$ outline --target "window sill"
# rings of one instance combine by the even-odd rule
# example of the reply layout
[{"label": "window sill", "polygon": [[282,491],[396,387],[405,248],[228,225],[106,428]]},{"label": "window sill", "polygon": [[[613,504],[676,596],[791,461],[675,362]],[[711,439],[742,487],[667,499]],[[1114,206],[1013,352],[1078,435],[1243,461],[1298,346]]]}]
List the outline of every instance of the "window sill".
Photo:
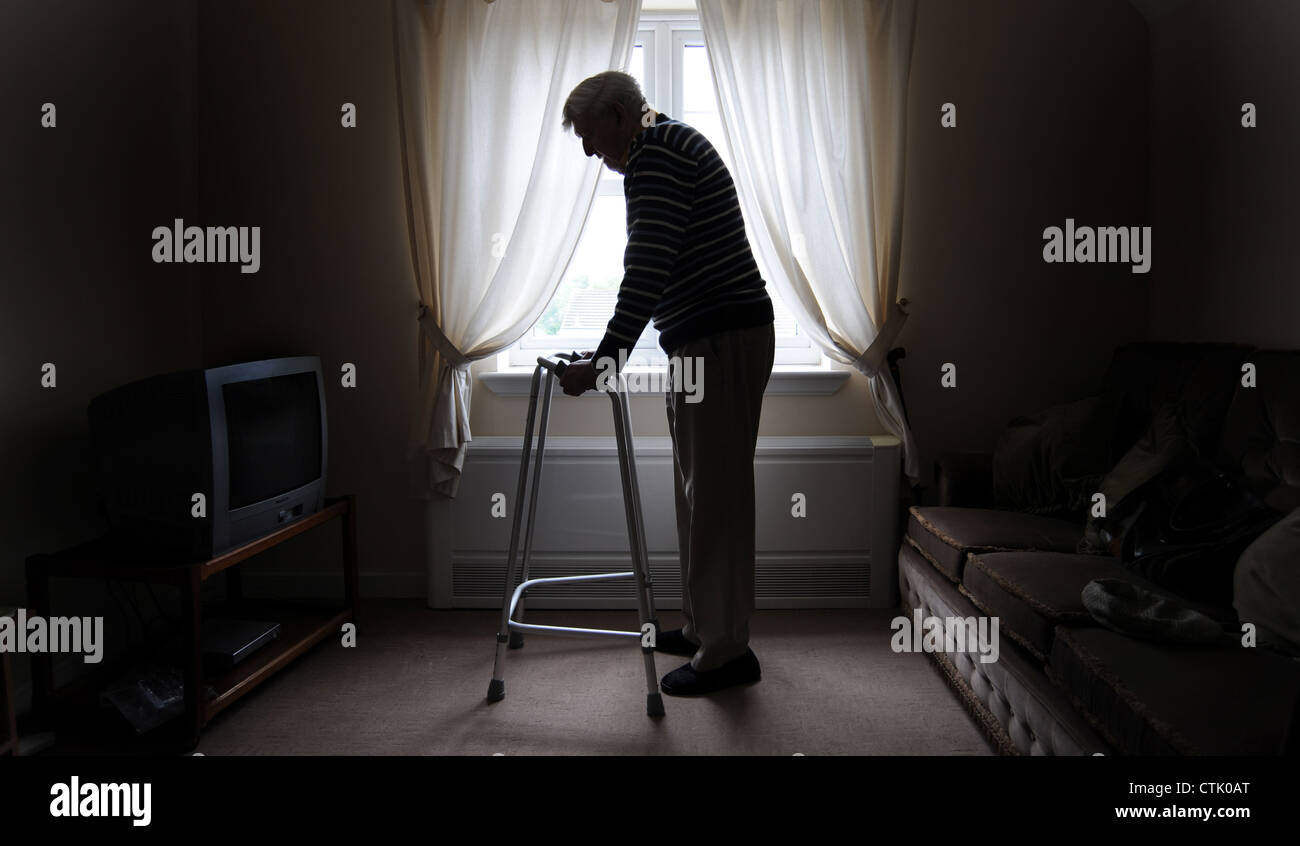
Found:
[{"label": "window sill", "polygon": [[[829,396],[834,394],[851,376],[849,369],[836,369],[804,365],[776,365],[773,370],[765,394],[769,396]],[[527,397],[530,393],[532,375],[535,368],[519,367],[506,367],[494,372],[479,373],[479,378],[488,389],[498,396],[509,397]],[[650,390],[646,380],[635,380],[640,383],[630,388],[628,393],[633,395],[651,394],[662,396],[662,390]],[[601,397],[600,391],[588,391],[583,397]],[[652,368],[629,368],[636,372],[650,372]],[[666,368],[660,367],[652,369],[662,374]]]}]

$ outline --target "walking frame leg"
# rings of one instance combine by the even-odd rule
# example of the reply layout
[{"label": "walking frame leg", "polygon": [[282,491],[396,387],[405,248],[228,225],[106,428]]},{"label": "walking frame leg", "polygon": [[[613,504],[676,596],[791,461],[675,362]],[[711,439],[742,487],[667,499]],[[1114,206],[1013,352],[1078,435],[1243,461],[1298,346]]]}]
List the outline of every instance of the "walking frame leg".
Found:
[{"label": "walking frame leg", "polygon": [[[528,505],[528,516],[526,521],[521,564],[521,582],[529,581],[529,565],[540,485],[551,401],[553,388],[554,375],[548,370],[545,377],[541,401],[541,417],[537,435],[538,441]],[[509,636],[509,648],[514,649],[522,648],[524,644],[524,632],[511,629]],[[525,610],[526,594],[518,600],[514,619],[518,622],[523,622]]]},{"label": "walking frame leg", "polygon": [[504,657],[509,638],[510,599],[515,585],[515,565],[524,501],[525,486],[529,461],[541,370],[540,366],[535,369],[531,382],[529,406],[525,426],[523,451],[515,498],[512,507],[514,514],[511,537],[506,569],[501,619],[496,638],[496,649],[493,673],[487,696],[487,701],[498,701],[504,698]]},{"label": "walking frame leg", "polygon": [[[655,664],[654,638],[658,636],[659,624],[655,614],[653,602],[653,582],[649,570],[638,484],[635,468],[635,455],[630,422],[625,378],[620,376],[618,391],[611,392],[611,396],[618,448],[621,477],[641,628],[643,634],[641,650],[644,658],[647,690],[647,714],[652,717],[663,716],[665,712]],[[647,642],[647,633],[651,639]]]},{"label": "walking frame leg", "polygon": [[[514,504],[514,515],[506,571],[501,622],[497,635],[493,676],[487,696],[488,702],[504,699],[504,662],[506,649],[523,647],[523,629],[537,633],[640,638],[647,684],[647,714],[653,717],[664,716],[664,707],[656,670],[653,645],[659,633],[639,492],[625,376],[619,374],[618,389],[610,391],[619,461],[620,475],[633,569],[632,573],[618,573],[530,580],[528,569],[544,454],[554,376],[559,372],[539,359],[539,365],[533,374],[524,438],[524,445]],[[641,625],[639,632],[609,631],[523,624],[524,596],[530,583],[576,582],[625,577],[630,575],[635,579],[638,614]],[[542,369],[547,370],[543,389],[542,411],[530,494],[524,506]],[[520,578],[516,580],[516,557],[519,550],[520,525],[527,507],[527,517],[522,554],[518,566]]]}]

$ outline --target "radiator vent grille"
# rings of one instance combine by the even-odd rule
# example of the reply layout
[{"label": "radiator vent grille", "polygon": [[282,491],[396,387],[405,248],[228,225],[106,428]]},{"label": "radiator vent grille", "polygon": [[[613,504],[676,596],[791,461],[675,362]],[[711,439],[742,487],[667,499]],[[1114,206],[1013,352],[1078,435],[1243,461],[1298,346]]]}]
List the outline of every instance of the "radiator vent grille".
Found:
[{"label": "radiator vent grille", "polygon": [[824,561],[815,563],[795,564],[773,562],[760,563],[756,571],[756,597],[870,597],[871,574],[869,561],[865,559],[843,561]]}]

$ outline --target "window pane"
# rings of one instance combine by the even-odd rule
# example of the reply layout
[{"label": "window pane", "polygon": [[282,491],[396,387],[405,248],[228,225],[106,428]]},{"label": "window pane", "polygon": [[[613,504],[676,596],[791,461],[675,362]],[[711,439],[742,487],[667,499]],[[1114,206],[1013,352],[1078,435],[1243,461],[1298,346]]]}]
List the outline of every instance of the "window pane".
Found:
[{"label": "window pane", "polygon": [[685,112],[717,111],[717,107],[710,67],[705,46],[685,44],[683,56],[683,108]]},{"label": "window pane", "polygon": [[797,325],[792,315],[781,300],[770,280],[765,287],[773,303],[775,318],[775,335],[779,337],[792,337],[799,334]]},{"label": "window pane", "polygon": [[[534,337],[566,335],[584,332],[597,337],[603,336],[605,325],[613,315],[613,300],[599,325],[590,326],[592,311],[601,300],[597,292],[605,292],[611,297],[615,295],[622,278],[622,261],[627,239],[625,201],[620,195],[597,196],[570,264],[553,300],[534,329]],[[571,318],[568,313],[571,305],[579,309]]]},{"label": "window pane", "polygon": [[[597,197],[566,274],[549,306],[533,330],[533,337],[547,337],[593,348],[603,338],[608,322],[614,314],[618,290],[623,274],[623,257],[627,241],[625,199],[621,196],[610,195]],[[640,339],[640,345],[657,344],[658,332],[649,324]]]},{"label": "window pane", "polygon": [[644,46],[640,44],[636,44],[633,49],[631,61],[628,73],[632,75],[638,81],[644,92],[645,88],[644,66],[645,66]]},{"label": "window pane", "polygon": [[719,111],[706,48],[701,45],[683,45],[682,72],[683,112],[680,119],[701,132],[713,145],[729,169],[733,166]]}]

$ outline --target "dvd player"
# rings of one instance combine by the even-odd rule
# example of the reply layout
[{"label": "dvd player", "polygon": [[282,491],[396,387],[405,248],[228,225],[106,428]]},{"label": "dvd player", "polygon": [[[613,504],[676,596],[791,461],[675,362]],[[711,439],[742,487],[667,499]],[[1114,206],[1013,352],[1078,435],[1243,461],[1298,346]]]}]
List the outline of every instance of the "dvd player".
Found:
[{"label": "dvd player", "polygon": [[219,618],[202,620],[202,650],[205,669],[222,670],[230,669],[241,662],[277,637],[281,627],[279,623],[272,622]]}]

